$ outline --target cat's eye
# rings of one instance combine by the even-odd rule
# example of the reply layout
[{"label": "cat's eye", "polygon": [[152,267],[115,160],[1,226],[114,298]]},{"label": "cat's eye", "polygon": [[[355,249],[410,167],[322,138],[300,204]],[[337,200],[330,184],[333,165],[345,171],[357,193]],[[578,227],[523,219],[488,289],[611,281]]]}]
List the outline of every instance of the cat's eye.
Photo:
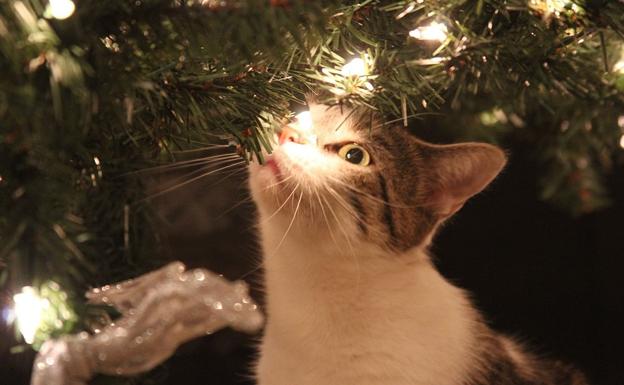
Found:
[{"label": "cat's eye", "polygon": [[370,155],[366,149],[359,145],[354,143],[350,143],[352,144],[347,144],[340,147],[338,151],[338,155],[347,161],[351,163],[356,165],[365,166],[369,165],[371,160]]}]

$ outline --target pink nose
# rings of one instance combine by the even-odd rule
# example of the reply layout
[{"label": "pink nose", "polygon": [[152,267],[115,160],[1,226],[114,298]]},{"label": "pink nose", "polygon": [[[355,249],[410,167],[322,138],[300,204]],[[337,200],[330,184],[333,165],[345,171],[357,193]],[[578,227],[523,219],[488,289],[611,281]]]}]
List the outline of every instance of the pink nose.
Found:
[{"label": "pink nose", "polygon": [[303,143],[302,139],[298,132],[292,128],[288,126],[284,126],[282,130],[279,137],[279,145],[289,142],[299,143],[299,144]]}]

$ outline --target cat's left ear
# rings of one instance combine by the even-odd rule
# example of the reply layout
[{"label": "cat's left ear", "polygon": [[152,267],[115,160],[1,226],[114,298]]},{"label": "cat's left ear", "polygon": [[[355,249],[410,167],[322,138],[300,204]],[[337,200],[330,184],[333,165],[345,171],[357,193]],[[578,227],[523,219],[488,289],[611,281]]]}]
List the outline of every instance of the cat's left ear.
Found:
[{"label": "cat's left ear", "polygon": [[481,143],[465,143],[452,145],[425,145],[425,154],[426,167],[429,173],[428,184],[429,189],[428,200],[430,204],[443,219],[458,211],[469,198],[483,190],[499,173],[506,163],[505,153],[500,149],[492,145]]}]

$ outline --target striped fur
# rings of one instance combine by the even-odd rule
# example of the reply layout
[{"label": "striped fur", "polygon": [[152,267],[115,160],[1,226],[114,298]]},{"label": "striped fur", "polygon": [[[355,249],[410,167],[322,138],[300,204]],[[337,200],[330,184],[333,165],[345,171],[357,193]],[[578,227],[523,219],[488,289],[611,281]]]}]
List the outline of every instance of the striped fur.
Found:
[{"label": "striped fur", "polygon": [[[268,321],[255,374],[260,385],[587,385],[585,378],[571,367],[534,356],[518,343],[491,330],[463,291],[446,281],[434,268],[426,252],[437,227],[460,208],[465,201],[486,187],[506,163],[504,153],[493,146],[473,143],[439,146],[419,141],[402,128],[386,127],[365,113],[316,105],[311,107],[317,145],[286,142],[268,157],[277,168],[254,164],[250,165],[250,187],[259,212],[259,230],[264,256]],[[337,156],[337,149],[346,143],[358,143],[370,152],[372,163],[364,167],[351,164]]]}]

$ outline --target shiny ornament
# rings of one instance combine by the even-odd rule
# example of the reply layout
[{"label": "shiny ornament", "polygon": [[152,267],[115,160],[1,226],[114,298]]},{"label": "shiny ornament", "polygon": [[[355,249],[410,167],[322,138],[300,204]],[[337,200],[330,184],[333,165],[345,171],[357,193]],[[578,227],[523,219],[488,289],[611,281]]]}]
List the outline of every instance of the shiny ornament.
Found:
[{"label": "shiny ornament", "polygon": [[255,332],[262,326],[263,317],[257,306],[249,296],[246,284],[242,282],[231,282],[205,269],[185,270],[183,263],[175,262],[155,271],[129,281],[92,290],[86,295],[92,303],[113,305],[122,313],[122,317],[95,334],[82,333],[48,341],[44,344],[34,363],[31,385],[85,385],[95,373],[114,375],[133,375],[150,370],[171,356],[179,345],[187,341],[213,332],[227,326],[246,332]]}]

